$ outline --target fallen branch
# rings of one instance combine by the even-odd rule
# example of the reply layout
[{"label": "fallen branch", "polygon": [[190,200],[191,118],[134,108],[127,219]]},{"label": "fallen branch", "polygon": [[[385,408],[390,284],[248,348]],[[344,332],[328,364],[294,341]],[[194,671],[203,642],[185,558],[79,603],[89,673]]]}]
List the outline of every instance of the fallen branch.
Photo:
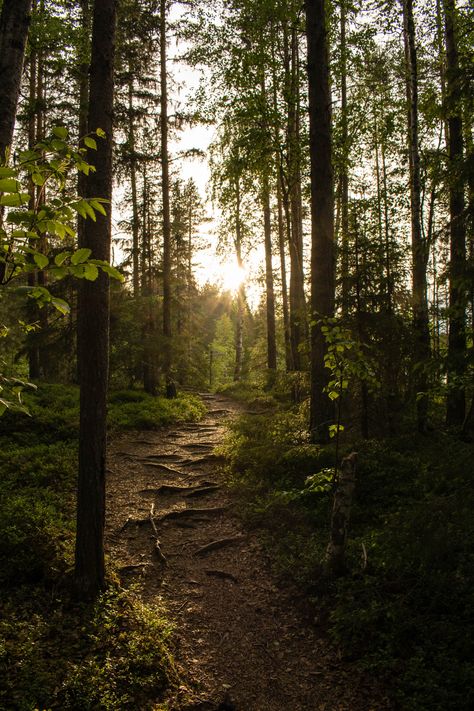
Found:
[{"label": "fallen branch", "polygon": [[241,542],[245,539],[245,535],[240,534],[239,535],[232,537],[225,538],[213,541],[203,546],[194,552],[193,556],[203,556],[210,552],[221,549],[226,546],[236,544]]}]

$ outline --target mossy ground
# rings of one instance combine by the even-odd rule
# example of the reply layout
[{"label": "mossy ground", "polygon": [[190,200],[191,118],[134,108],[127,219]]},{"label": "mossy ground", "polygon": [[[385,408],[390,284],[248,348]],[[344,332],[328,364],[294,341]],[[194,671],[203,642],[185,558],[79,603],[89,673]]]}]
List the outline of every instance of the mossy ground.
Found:
[{"label": "mossy ground", "polygon": [[[158,708],[167,691],[177,680],[170,649],[170,627],[163,609],[143,604],[137,592],[120,590],[109,565],[110,589],[93,605],[76,605],[70,593],[73,558],[78,422],[78,388],[60,385],[42,385],[26,398],[31,417],[18,413],[6,413],[1,419],[0,502],[0,709],[24,711],[37,708],[122,710]],[[111,392],[109,407],[109,425],[112,433],[127,429],[154,429],[176,422],[199,419],[206,410],[198,398],[186,394],[172,401],[152,397],[138,391]]]}]

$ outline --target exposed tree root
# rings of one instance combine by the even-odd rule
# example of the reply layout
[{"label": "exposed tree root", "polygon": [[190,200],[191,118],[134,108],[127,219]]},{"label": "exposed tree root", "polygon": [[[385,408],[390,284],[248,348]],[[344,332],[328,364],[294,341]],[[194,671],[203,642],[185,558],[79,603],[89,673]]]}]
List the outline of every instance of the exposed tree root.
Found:
[{"label": "exposed tree root", "polygon": [[217,578],[230,580],[237,584],[238,580],[233,574],[222,570],[214,569],[206,569],[205,572],[207,576],[213,577],[217,577]]},{"label": "exposed tree root", "polygon": [[182,472],[174,468],[167,465],[154,462],[147,461],[146,459],[142,459],[143,466],[152,467],[168,473],[180,475],[182,474]]},{"label": "exposed tree root", "polygon": [[218,514],[222,513],[228,509],[228,506],[219,506],[221,507],[203,508],[188,508],[170,511],[162,515],[160,520],[162,521],[166,520],[179,519],[185,518],[190,516],[201,517],[207,517],[210,515]]},{"label": "exposed tree root", "polygon": [[203,546],[194,552],[193,556],[201,556],[205,555],[210,552],[221,549],[226,546],[236,544],[242,542],[246,537],[242,535],[236,535],[238,536],[229,537],[213,541]]},{"label": "exposed tree root", "polygon": [[218,490],[222,487],[216,484],[208,484],[210,485],[194,487],[190,487],[189,493],[185,494],[188,498],[193,497],[198,497]]},{"label": "exposed tree root", "polygon": [[154,505],[152,502],[150,510],[149,518],[153,531],[155,535],[155,547],[154,549],[157,556],[165,566],[167,564],[167,560],[161,549],[161,545],[158,536],[158,531],[154,519]]}]

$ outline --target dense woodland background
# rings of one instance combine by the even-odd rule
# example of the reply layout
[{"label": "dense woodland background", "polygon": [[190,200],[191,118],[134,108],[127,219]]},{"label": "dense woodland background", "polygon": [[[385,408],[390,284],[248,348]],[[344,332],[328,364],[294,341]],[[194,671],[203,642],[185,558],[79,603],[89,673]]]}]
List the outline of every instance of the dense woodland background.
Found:
[{"label": "dense woodland background", "polygon": [[[474,407],[473,348],[474,287],[472,83],[474,18],[468,1],[411,1],[238,0],[171,3],[161,0],[3,0],[0,22],[0,206],[0,329],[1,434],[0,575],[4,616],[0,625],[0,704],[5,708],[138,708],[146,708],[150,668],[166,669],[168,651],[147,648],[149,634],[167,634],[163,613],[147,609],[132,594],[114,591],[104,565],[103,533],[108,396],[108,436],[203,416],[204,406],[191,391],[226,390],[254,412],[232,424],[225,446],[227,479],[235,491],[245,525],[258,527],[282,579],[295,579],[314,617],[349,659],[383,681],[396,709],[467,709],[473,705],[473,650],[468,631],[473,615],[472,492]],[[359,453],[348,543],[339,559],[327,560],[333,495],[345,494],[341,463],[352,450]],[[197,262],[209,258],[209,230],[216,254],[231,257],[247,274],[234,292],[197,279]],[[124,624],[148,663],[100,677],[103,648],[114,647],[117,658],[128,657],[113,641]],[[210,149],[179,150],[179,136],[198,124],[214,128]],[[58,636],[67,647],[72,666],[47,664]],[[211,178],[206,194],[200,181],[202,159],[208,162]],[[179,100],[180,83],[189,76],[197,87]],[[65,642],[80,616],[84,636]],[[71,601],[93,599],[108,586],[96,607]],[[195,158],[196,180],[181,177]],[[175,683],[173,673],[163,671],[162,687]],[[115,268],[111,267],[110,242],[115,239]],[[350,506],[342,511],[345,534]],[[127,673],[135,690],[124,688]],[[79,447],[79,487],[75,497]]]}]

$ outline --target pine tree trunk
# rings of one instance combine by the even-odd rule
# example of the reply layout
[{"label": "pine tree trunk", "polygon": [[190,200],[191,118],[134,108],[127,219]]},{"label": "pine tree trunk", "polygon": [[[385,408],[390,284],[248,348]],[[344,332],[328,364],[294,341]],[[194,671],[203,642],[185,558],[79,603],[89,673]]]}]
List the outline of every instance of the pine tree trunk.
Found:
[{"label": "pine tree trunk", "polygon": [[340,11],[340,28],[341,76],[341,127],[342,161],[340,180],[341,222],[341,238],[340,242],[341,256],[341,307],[343,316],[347,315],[349,310],[349,187],[348,154],[349,149],[348,130],[347,83],[347,63],[346,22],[346,0],[341,0]]},{"label": "pine tree trunk", "polygon": [[408,107],[408,141],[410,164],[411,245],[412,249],[412,289],[414,344],[413,365],[415,393],[417,397],[417,424],[419,432],[427,432],[428,403],[427,389],[428,385],[426,370],[430,357],[429,320],[427,298],[427,277],[426,273],[428,252],[422,233],[421,216],[421,185],[418,128],[418,72],[412,0],[402,0],[405,55],[406,67],[406,88]]},{"label": "pine tree trunk", "polygon": [[277,366],[275,314],[275,308],[272,259],[271,223],[270,214],[270,198],[269,191],[268,176],[265,174],[262,181],[262,194],[264,225],[265,256],[266,304],[267,342],[267,366],[270,371],[275,371]]},{"label": "pine tree trunk", "polygon": [[[37,57],[36,48],[30,45],[29,76],[29,105],[28,128],[28,147],[31,151],[36,143],[36,111]],[[37,380],[40,376],[40,369],[38,341],[37,335],[33,330],[27,337],[29,376],[29,380]],[[29,209],[34,211],[36,200],[36,187],[30,176],[29,183]],[[37,304],[32,300],[28,300],[27,307],[28,319],[32,324],[37,318]],[[36,275],[35,271],[30,271],[27,276],[28,286],[33,287],[36,285]],[[32,7],[32,13],[36,12],[36,0],[33,0]],[[36,246],[33,240],[30,240],[30,248]]]},{"label": "pine tree trunk", "polygon": [[130,154],[130,176],[132,207],[132,272],[133,294],[136,299],[139,295],[140,291],[139,268],[139,255],[140,251],[139,240],[139,211],[137,189],[137,174],[135,148],[135,130],[133,112],[133,78],[129,80],[128,95],[128,119],[129,123],[128,132],[128,139]]},{"label": "pine tree trunk", "polygon": [[0,18],[0,85],[1,89],[0,102],[0,164],[5,163],[5,150],[11,145],[19,95],[25,49],[30,21],[30,15],[32,0],[3,0]]},{"label": "pine tree trunk", "polygon": [[163,328],[164,346],[163,363],[165,378],[167,382],[171,379],[172,354],[171,291],[171,232],[170,209],[169,163],[168,144],[168,108],[166,50],[166,0],[160,0],[160,85],[161,89],[160,104],[161,114],[160,118],[161,128],[162,203],[163,251]]},{"label": "pine tree trunk", "polygon": [[275,160],[277,170],[276,187],[277,200],[278,240],[280,263],[281,287],[283,318],[285,353],[285,364],[287,372],[292,371],[290,325],[287,280],[286,265],[285,242],[285,228],[283,214],[282,188],[281,186],[283,170],[281,155],[280,123],[279,116],[275,49],[276,41],[273,22],[271,20],[271,42],[272,64],[272,87],[273,113],[275,118],[273,123]]},{"label": "pine tree trunk", "polygon": [[447,65],[446,78],[446,86],[447,90],[446,103],[448,114],[448,133],[449,139],[448,150],[450,174],[449,179],[450,245],[449,290],[448,375],[448,388],[446,422],[448,426],[462,426],[465,418],[466,403],[465,388],[462,382],[465,372],[466,334],[466,317],[467,295],[464,282],[466,261],[466,234],[464,216],[464,183],[462,175],[463,145],[463,134],[461,110],[461,92],[456,31],[456,11],[455,0],[443,0],[445,17],[446,61]]},{"label": "pine tree trunk", "polygon": [[[78,308],[78,356],[80,363],[80,423],[77,522],[75,562],[75,585],[78,596],[82,599],[94,598],[104,586],[105,569],[103,544],[105,517],[106,430],[106,404],[108,373],[109,333],[109,284],[107,275],[101,273],[94,283],[83,279],[80,286]],[[87,184],[87,195],[112,200],[112,117],[113,113],[116,0],[95,0],[93,15],[92,48],[90,77],[89,132],[101,127],[107,137],[98,141],[98,151],[90,151],[88,158],[96,167],[96,172],[90,174]],[[84,227],[84,246],[90,248],[94,258],[109,261],[111,238],[111,208],[109,203],[106,217],[97,213],[97,221],[87,220]]]},{"label": "pine tree trunk", "polygon": [[[243,331],[244,309],[245,297],[243,285],[240,285],[237,294],[237,308],[236,325],[234,381],[240,381],[242,376],[243,350]],[[237,176],[236,183],[236,196],[235,247],[237,263],[240,270],[243,266],[242,261],[242,232],[241,225],[240,202],[241,198],[240,193],[240,182]]]},{"label": "pine tree trunk", "polygon": [[311,172],[311,233],[312,239],[311,262],[311,374],[310,429],[313,439],[319,441],[326,441],[328,437],[328,427],[334,416],[333,405],[324,390],[328,382],[328,371],[324,363],[326,344],[318,319],[334,317],[335,286],[334,207],[332,153],[331,102],[329,81],[328,41],[326,31],[325,0],[306,0],[306,28],[308,44],[308,74]]},{"label": "pine tree trunk", "polygon": [[286,197],[289,220],[289,245],[290,263],[289,312],[292,365],[294,370],[301,370],[301,359],[300,346],[304,337],[306,318],[306,309],[304,289],[303,252],[301,221],[301,204],[299,156],[299,150],[297,92],[297,40],[296,31],[292,27],[291,48],[286,30],[284,38],[284,44],[287,105],[288,114],[287,137],[288,168],[287,175],[287,193]]}]

